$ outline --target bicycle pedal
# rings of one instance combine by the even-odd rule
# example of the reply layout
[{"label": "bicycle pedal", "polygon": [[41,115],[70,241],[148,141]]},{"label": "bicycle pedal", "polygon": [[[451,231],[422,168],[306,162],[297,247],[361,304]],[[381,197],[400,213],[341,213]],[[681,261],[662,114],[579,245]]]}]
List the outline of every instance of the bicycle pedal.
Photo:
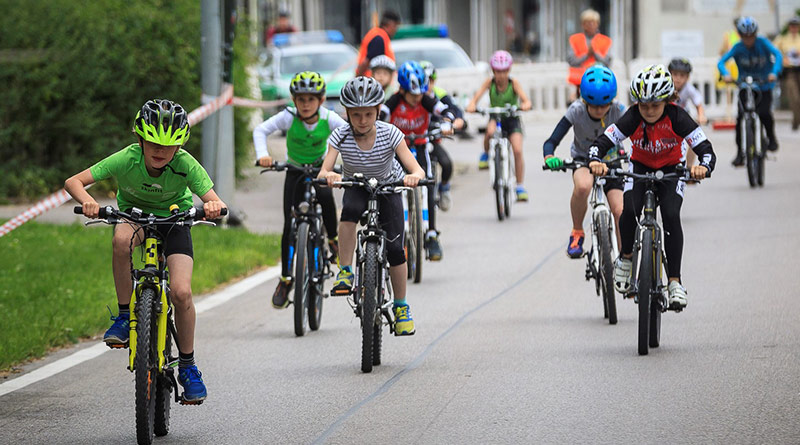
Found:
[{"label": "bicycle pedal", "polygon": [[333,288],[330,292],[330,296],[337,297],[339,297],[348,296],[352,294],[352,290],[335,290]]},{"label": "bicycle pedal", "polygon": [[106,343],[107,346],[111,349],[126,349],[128,346],[128,344],[126,343]]},{"label": "bicycle pedal", "polygon": [[179,403],[182,405],[190,405],[194,406],[201,405],[204,401],[206,399],[203,399],[191,401],[185,400],[182,396]]}]

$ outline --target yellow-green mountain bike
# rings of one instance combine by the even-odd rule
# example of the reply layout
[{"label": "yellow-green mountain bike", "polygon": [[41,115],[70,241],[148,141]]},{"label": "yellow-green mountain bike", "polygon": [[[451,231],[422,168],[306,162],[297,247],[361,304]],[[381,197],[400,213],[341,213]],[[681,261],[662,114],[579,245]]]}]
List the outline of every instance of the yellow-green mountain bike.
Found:
[{"label": "yellow-green mountain bike", "polygon": [[[107,206],[99,209],[98,220],[88,221],[86,225],[101,223],[112,225],[121,224],[133,224],[136,228],[132,237],[143,235],[144,266],[140,269],[132,269],[131,273],[134,284],[130,306],[129,360],[128,369],[135,374],[135,413],[137,440],[139,444],[151,444],[154,435],[163,436],[169,433],[170,393],[174,393],[175,403],[200,405],[202,401],[185,401],[179,393],[175,372],[179,358],[174,355],[173,342],[177,344],[177,334],[173,318],[173,309],[169,296],[169,275],[164,254],[164,241],[156,226],[161,225],[175,225],[190,226],[200,224],[215,225],[211,222],[203,221],[204,213],[203,208],[193,208],[182,212],[173,204],[170,217],[157,217],[151,214],[145,215],[135,207],[128,213]],[[126,344],[108,344],[112,349],[125,348]],[[74,207],[75,214],[82,214],[82,206]],[[223,216],[228,212],[223,208]]]}]

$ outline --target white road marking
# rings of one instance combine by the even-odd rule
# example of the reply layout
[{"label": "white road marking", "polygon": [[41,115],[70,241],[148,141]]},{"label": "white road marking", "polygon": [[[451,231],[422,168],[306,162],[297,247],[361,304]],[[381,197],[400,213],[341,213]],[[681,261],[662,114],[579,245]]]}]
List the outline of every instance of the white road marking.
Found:
[{"label": "white road marking", "polygon": [[[97,357],[110,350],[102,341],[92,346],[80,350],[68,356],[16,378],[0,384],[0,397],[52,376],[75,366],[79,364]],[[195,305],[196,313],[200,314],[225,303],[280,275],[280,266],[274,266],[257,273],[206,297]]]}]

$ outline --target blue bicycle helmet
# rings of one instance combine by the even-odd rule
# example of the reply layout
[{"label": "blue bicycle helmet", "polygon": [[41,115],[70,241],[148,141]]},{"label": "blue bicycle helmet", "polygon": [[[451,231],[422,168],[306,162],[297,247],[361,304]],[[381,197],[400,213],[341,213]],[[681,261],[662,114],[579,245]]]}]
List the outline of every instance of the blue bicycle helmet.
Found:
[{"label": "blue bicycle helmet", "polygon": [[398,71],[398,82],[401,89],[413,94],[423,94],[427,92],[428,88],[428,83],[426,74],[422,67],[415,61],[409,61],[402,64]]},{"label": "blue bicycle helmet", "polygon": [[758,24],[754,18],[750,16],[744,16],[739,19],[736,24],[737,29],[740,34],[745,35],[751,35],[755,34],[758,30]]},{"label": "blue bicycle helmet", "polygon": [[596,65],[587,69],[582,77],[580,87],[580,94],[584,101],[590,105],[601,106],[609,104],[617,95],[617,81],[613,72],[608,68],[600,65]]}]

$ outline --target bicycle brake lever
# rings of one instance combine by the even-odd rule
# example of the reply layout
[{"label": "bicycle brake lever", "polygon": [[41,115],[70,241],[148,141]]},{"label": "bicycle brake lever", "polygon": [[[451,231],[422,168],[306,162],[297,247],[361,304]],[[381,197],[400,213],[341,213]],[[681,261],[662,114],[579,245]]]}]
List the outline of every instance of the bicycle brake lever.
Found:
[{"label": "bicycle brake lever", "polygon": [[100,219],[96,219],[94,220],[87,221],[84,223],[86,227],[87,226],[103,223],[107,224],[111,224],[108,221]]},{"label": "bicycle brake lever", "polygon": [[216,223],[209,221],[195,221],[191,224],[192,226],[197,225],[203,225],[216,226]]}]

